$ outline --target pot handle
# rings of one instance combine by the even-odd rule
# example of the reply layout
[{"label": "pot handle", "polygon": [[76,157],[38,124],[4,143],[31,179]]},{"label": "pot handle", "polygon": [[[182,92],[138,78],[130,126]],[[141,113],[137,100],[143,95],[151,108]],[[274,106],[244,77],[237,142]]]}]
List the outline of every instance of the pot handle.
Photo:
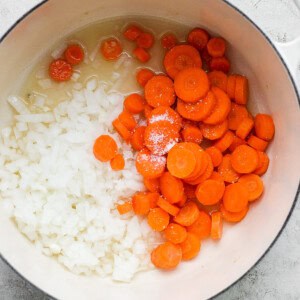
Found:
[{"label": "pot handle", "polygon": [[291,74],[298,90],[298,91],[300,95],[300,37],[299,37],[294,40],[286,43],[283,43],[275,42],[275,45],[278,50],[279,51],[288,67]]}]

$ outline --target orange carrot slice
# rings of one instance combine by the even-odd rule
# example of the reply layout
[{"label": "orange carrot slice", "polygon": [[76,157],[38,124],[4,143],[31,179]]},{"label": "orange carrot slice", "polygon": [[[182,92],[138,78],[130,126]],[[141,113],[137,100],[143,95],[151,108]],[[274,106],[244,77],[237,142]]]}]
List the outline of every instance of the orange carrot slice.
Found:
[{"label": "orange carrot slice", "polygon": [[114,158],[117,154],[117,149],[118,151],[117,145],[114,139],[108,135],[100,135],[96,140],[94,144],[93,151],[95,158],[101,161],[102,162],[107,162]]}]

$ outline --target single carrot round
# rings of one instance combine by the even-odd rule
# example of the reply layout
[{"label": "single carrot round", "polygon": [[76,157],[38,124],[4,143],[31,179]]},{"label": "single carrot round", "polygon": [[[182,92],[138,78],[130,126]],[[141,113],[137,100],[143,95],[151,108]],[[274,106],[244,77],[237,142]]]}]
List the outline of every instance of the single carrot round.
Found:
[{"label": "single carrot round", "polygon": [[96,140],[94,144],[93,151],[95,158],[101,161],[102,162],[107,162],[114,158],[117,154],[118,147],[114,139],[108,135],[100,135]]},{"label": "single carrot round", "polygon": [[258,156],[258,166],[253,173],[257,174],[255,175],[260,175],[260,176],[264,174],[267,170],[269,165],[269,159],[266,153],[259,151],[257,152]]},{"label": "single carrot round", "polygon": [[137,125],[137,123],[135,119],[131,113],[126,110],[125,110],[119,114],[118,118],[125,127],[130,131],[134,130]]},{"label": "single carrot round", "polygon": [[133,114],[137,114],[142,112],[143,111],[145,106],[145,102],[142,96],[136,93],[134,93],[127,96],[124,101],[124,106],[127,111]]},{"label": "single carrot round", "polygon": [[156,75],[151,78],[147,83],[145,87],[145,97],[148,104],[153,107],[166,106],[170,106],[174,104],[175,100],[175,94],[173,82],[171,79],[166,76],[162,75]]},{"label": "single carrot round", "polygon": [[72,44],[74,45],[69,45],[66,49],[64,53],[64,58],[65,56],[66,61],[72,65],[76,65],[80,63],[84,60],[84,53],[83,49],[80,45],[76,44]]},{"label": "single carrot round", "polygon": [[254,171],[258,166],[258,155],[256,150],[246,145],[239,145],[233,152],[231,156],[231,164],[234,170],[239,173],[250,173]]},{"label": "single carrot round", "polygon": [[160,269],[174,269],[180,262],[182,258],[182,251],[180,246],[174,244],[169,242],[165,242],[154,249],[151,254],[151,260],[154,266]]},{"label": "single carrot round", "polygon": [[125,161],[123,155],[119,154],[118,153],[115,157],[110,160],[110,165],[112,169],[112,170],[117,171],[123,170],[125,166]]},{"label": "single carrot round", "polygon": [[172,216],[176,216],[179,213],[180,209],[176,206],[172,204],[166,200],[162,197],[159,197],[158,201],[157,202],[157,206],[159,207]]},{"label": "single carrot round", "polygon": [[73,73],[73,70],[71,64],[66,61],[62,59],[59,59],[52,61],[49,67],[49,74],[52,79],[59,82],[71,80],[70,79]]},{"label": "single carrot round", "polygon": [[213,212],[211,215],[212,220],[211,233],[211,238],[215,240],[217,240],[221,239],[223,230],[223,221],[221,212]]},{"label": "single carrot round", "polygon": [[157,178],[144,178],[143,183],[144,181],[144,184],[148,191],[153,192],[159,192],[160,190],[160,186],[159,179]]},{"label": "single carrot round", "polygon": [[229,98],[226,93],[222,90],[216,87],[212,87],[211,90],[213,93],[217,101],[210,115],[203,120],[204,123],[214,125],[212,124],[217,124],[224,121],[227,117],[230,111],[231,107],[231,102]]},{"label": "single carrot round", "polygon": [[173,79],[175,78],[178,73],[182,70],[186,68],[194,67],[201,68],[202,64],[201,58],[198,51],[193,47],[189,45],[176,45],[167,52],[165,56],[163,64],[168,75]]},{"label": "single carrot round", "polygon": [[231,109],[228,115],[228,126],[230,130],[236,130],[243,121],[243,120],[249,116],[248,112],[245,106],[232,103],[231,105]]},{"label": "single carrot round", "polygon": [[164,156],[160,156],[152,154],[149,150],[145,148],[138,152],[136,159],[136,168],[137,170],[143,177],[148,178],[156,178],[161,176],[165,169],[166,163],[166,159]]},{"label": "single carrot round", "polygon": [[207,74],[202,69],[194,67],[186,68],[180,71],[176,76],[174,82],[174,88],[177,96],[182,100],[186,102],[196,102],[198,101],[207,95],[210,86]]},{"label": "single carrot round", "polygon": [[217,180],[223,182],[224,182],[224,180],[222,176],[221,176],[219,172],[214,171],[210,177],[209,179]]},{"label": "single carrot round", "polygon": [[215,86],[221,89],[225,92],[227,92],[227,76],[224,72],[220,71],[213,71],[208,73],[208,78],[211,85],[211,86]]},{"label": "single carrot round", "polygon": [[247,174],[240,177],[239,182],[245,185],[248,191],[249,195],[249,201],[254,201],[258,199],[262,194],[264,189],[264,187],[263,183],[261,179],[258,175],[254,174]]},{"label": "single carrot round", "polygon": [[194,143],[199,144],[202,142],[203,138],[203,136],[201,131],[198,127],[194,126],[187,126],[181,131],[181,135],[184,142],[190,142]]},{"label": "single carrot round", "polygon": [[227,92],[228,96],[232,99],[234,99],[235,95],[236,76],[237,75],[230,75],[228,76],[227,85]]},{"label": "single carrot round", "polygon": [[158,207],[151,209],[149,213],[147,218],[149,226],[155,231],[162,231],[167,228],[167,227],[169,223],[169,218],[170,220],[169,214],[162,209]]},{"label": "single carrot round", "polygon": [[221,163],[218,167],[218,172],[221,176],[225,182],[232,183],[237,182],[240,176],[232,167],[231,162],[231,156],[230,154],[226,154],[223,158]]},{"label": "single carrot round", "polygon": [[147,50],[144,50],[146,49],[140,47],[136,47],[133,51],[133,56],[139,60],[140,62],[145,63],[149,61],[151,57],[151,56]]},{"label": "single carrot round", "polygon": [[139,27],[135,25],[129,25],[123,33],[123,36],[127,39],[131,41],[135,41],[142,33],[143,32],[140,27]]},{"label": "single carrot round", "polygon": [[230,146],[233,141],[234,137],[234,135],[231,131],[227,131],[221,138],[214,143],[214,146],[220,150],[222,152],[226,151]]},{"label": "single carrot round", "polygon": [[199,210],[197,206],[194,202],[190,201],[189,201],[180,209],[179,213],[175,216],[173,220],[177,223],[183,226],[189,226],[193,224],[197,219],[199,215]]},{"label": "single carrot round", "polygon": [[187,237],[187,232],[185,228],[185,227],[175,223],[170,223],[164,231],[166,240],[174,244],[178,244],[183,242]]},{"label": "single carrot round", "polygon": [[187,42],[198,50],[201,50],[205,48],[209,40],[209,35],[207,31],[201,28],[194,28],[194,29],[190,31],[187,38]]},{"label": "single carrot round", "polygon": [[208,153],[211,158],[212,162],[214,167],[218,167],[222,162],[223,156],[222,152],[217,148],[213,146],[206,148],[206,153]]},{"label": "single carrot round", "polygon": [[258,137],[266,141],[270,141],[273,137],[275,132],[275,126],[273,120],[271,116],[266,114],[258,114],[255,116],[254,123],[255,132],[257,136]]},{"label": "single carrot round", "polygon": [[114,60],[118,59],[121,54],[123,50],[121,44],[119,40],[115,38],[109,38],[103,41],[102,41],[100,49],[101,53],[106,60]]},{"label": "single carrot round", "polygon": [[244,139],[249,135],[251,131],[254,126],[254,122],[251,117],[247,117],[245,118],[244,118],[242,122],[241,122],[237,128],[236,132],[236,136],[237,136],[242,139]]},{"label": "single carrot round", "polygon": [[199,202],[204,205],[213,205],[217,203],[221,200],[225,190],[225,186],[224,182],[217,180],[208,179],[203,182],[197,186],[196,192],[196,196]]},{"label": "single carrot round", "polygon": [[139,151],[143,149],[145,147],[144,142],[144,135],[146,127],[144,126],[140,126],[135,129],[130,138],[130,143],[134,150]]},{"label": "single carrot round", "polygon": [[132,206],[135,214],[138,215],[147,215],[149,212],[152,205],[152,195],[149,194],[151,193],[143,192],[139,192],[132,196]]},{"label": "single carrot round", "polygon": [[268,142],[255,136],[256,135],[252,135],[248,138],[247,143],[248,145],[255,149],[259,151],[265,151],[268,145]]},{"label": "single carrot round", "polygon": [[224,205],[221,204],[220,207],[220,211],[224,220],[228,222],[235,223],[242,221],[246,215],[249,209],[249,205],[247,205],[244,209],[239,212],[230,212],[225,209]]},{"label": "single carrot round", "polygon": [[209,91],[206,97],[196,102],[192,103],[188,103],[179,99],[178,98],[177,105],[177,110],[180,115],[185,118],[189,120],[196,121],[200,121],[208,117],[213,111],[216,105],[217,101],[216,97],[213,93]]},{"label": "single carrot round", "polygon": [[184,193],[184,189],[183,184],[181,180],[173,176],[168,172],[164,172],[166,173],[163,173],[159,180],[160,180],[160,190],[162,195],[172,204],[179,202],[182,198]]},{"label": "single carrot round", "polygon": [[112,123],[112,124],[114,128],[122,138],[126,141],[130,139],[131,135],[130,131],[127,129],[125,125],[121,122],[119,118],[116,118]]},{"label": "single carrot round", "polygon": [[161,44],[163,48],[168,50],[174,47],[178,42],[178,41],[176,37],[173,33],[168,33],[164,34],[161,38]]},{"label": "single carrot round", "polygon": [[199,215],[198,217],[194,223],[187,227],[187,231],[196,235],[200,240],[205,239],[209,237],[211,232],[211,218],[209,214],[201,210],[199,211]]},{"label": "single carrot round", "polygon": [[136,40],[136,42],[137,46],[146,49],[148,49],[152,47],[154,43],[154,37],[152,33],[146,32],[144,32],[140,34]]},{"label": "single carrot round", "polygon": [[205,138],[209,140],[214,140],[219,139],[225,134],[228,129],[228,122],[226,118],[225,120],[217,124],[212,124],[214,125],[208,124],[201,124],[200,127],[202,133],[204,137]]},{"label": "single carrot round", "polygon": [[149,69],[143,68],[141,69],[139,69],[136,75],[136,79],[138,83],[141,87],[145,87],[146,83],[155,75],[154,72]]},{"label": "single carrot round", "polygon": [[248,204],[249,198],[249,194],[248,190],[244,184],[238,182],[237,183],[229,184],[229,185],[225,187],[225,191],[223,197],[223,203],[226,210],[230,212],[239,212],[246,208]]},{"label": "single carrot round", "polygon": [[201,242],[199,238],[197,236],[192,233],[188,232],[186,238],[180,245],[182,252],[182,259],[184,260],[188,260],[192,259],[197,256],[200,250],[201,246]]},{"label": "single carrot round", "polygon": [[209,65],[209,67],[211,71],[221,71],[227,74],[229,72],[230,68],[230,64],[229,60],[225,57],[214,57],[210,60]]},{"label": "single carrot round", "polygon": [[154,154],[159,155],[164,155],[177,143],[179,138],[179,134],[175,127],[166,121],[161,121],[149,125],[146,127],[144,135],[144,143],[147,148]]},{"label": "single carrot round", "polygon": [[144,111],[143,110],[144,116],[147,120],[148,119],[152,110],[153,110],[153,107],[148,104],[145,104]]},{"label": "single carrot round", "polygon": [[234,99],[237,104],[239,104],[246,105],[248,100],[248,81],[246,77],[245,76],[237,75],[236,74],[235,89],[235,95]]},{"label": "single carrot round", "polygon": [[207,46],[208,53],[213,57],[223,57],[225,53],[226,47],[226,43],[224,39],[219,37],[216,37],[212,38],[208,41]]},{"label": "single carrot round", "polygon": [[125,202],[117,205],[117,209],[120,215],[121,215],[125,214],[129,212],[133,209],[132,204],[132,202],[131,201],[127,201]]}]

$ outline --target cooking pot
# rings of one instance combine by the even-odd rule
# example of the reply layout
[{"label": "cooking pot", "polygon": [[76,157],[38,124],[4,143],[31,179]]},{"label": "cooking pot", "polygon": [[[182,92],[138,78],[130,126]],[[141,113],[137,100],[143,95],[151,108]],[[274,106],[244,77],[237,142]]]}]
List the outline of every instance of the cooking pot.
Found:
[{"label": "cooking pot", "polygon": [[117,283],[96,276],[86,277],[72,274],[54,260],[41,254],[28,240],[21,235],[15,226],[1,210],[0,213],[0,252],[2,257],[20,274],[37,287],[54,297],[60,299],[186,299],[207,299],[219,293],[234,283],[259,261],[270,248],[284,227],[296,202],[300,170],[300,141],[299,136],[300,124],[299,97],[296,87],[296,66],[299,61],[300,39],[285,45],[275,44],[243,13],[226,1],[216,0],[87,0],[50,0],[42,2],[23,17],[1,38],[0,51],[0,97],[1,101],[0,118],[0,126],[7,124],[11,118],[11,113],[6,101],[7,96],[16,90],[36,60],[60,38],[75,30],[92,22],[117,16],[140,15],[160,17],[190,25],[204,27],[224,37],[229,43],[229,57],[233,63],[233,69],[249,77],[251,100],[254,112],[266,112],[273,116],[276,126],[275,138],[267,151],[271,161],[268,172],[262,177],[266,187],[262,199],[253,204],[245,220],[236,226],[225,225],[223,238],[219,242],[209,241],[205,243],[198,258],[183,264],[173,272],[163,272],[155,270],[138,274],[130,284]]}]

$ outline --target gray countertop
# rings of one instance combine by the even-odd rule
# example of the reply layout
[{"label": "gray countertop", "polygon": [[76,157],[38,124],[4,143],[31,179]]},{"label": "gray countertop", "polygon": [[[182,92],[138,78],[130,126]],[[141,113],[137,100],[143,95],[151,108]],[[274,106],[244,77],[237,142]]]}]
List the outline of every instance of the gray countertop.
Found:
[{"label": "gray countertop", "polygon": [[[262,260],[239,281],[222,294],[215,298],[216,300],[239,299],[288,299],[286,300],[300,299],[300,206],[299,200],[286,227],[275,244]],[[245,12],[252,19],[274,40],[286,42],[300,36],[300,0],[229,0],[235,5]],[[0,300],[31,300],[50,299],[38,290],[23,279],[12,270],[0,259]],[[36,4],[40,2],[39,0],[0,0],[0,36],[24,13]]]}]

